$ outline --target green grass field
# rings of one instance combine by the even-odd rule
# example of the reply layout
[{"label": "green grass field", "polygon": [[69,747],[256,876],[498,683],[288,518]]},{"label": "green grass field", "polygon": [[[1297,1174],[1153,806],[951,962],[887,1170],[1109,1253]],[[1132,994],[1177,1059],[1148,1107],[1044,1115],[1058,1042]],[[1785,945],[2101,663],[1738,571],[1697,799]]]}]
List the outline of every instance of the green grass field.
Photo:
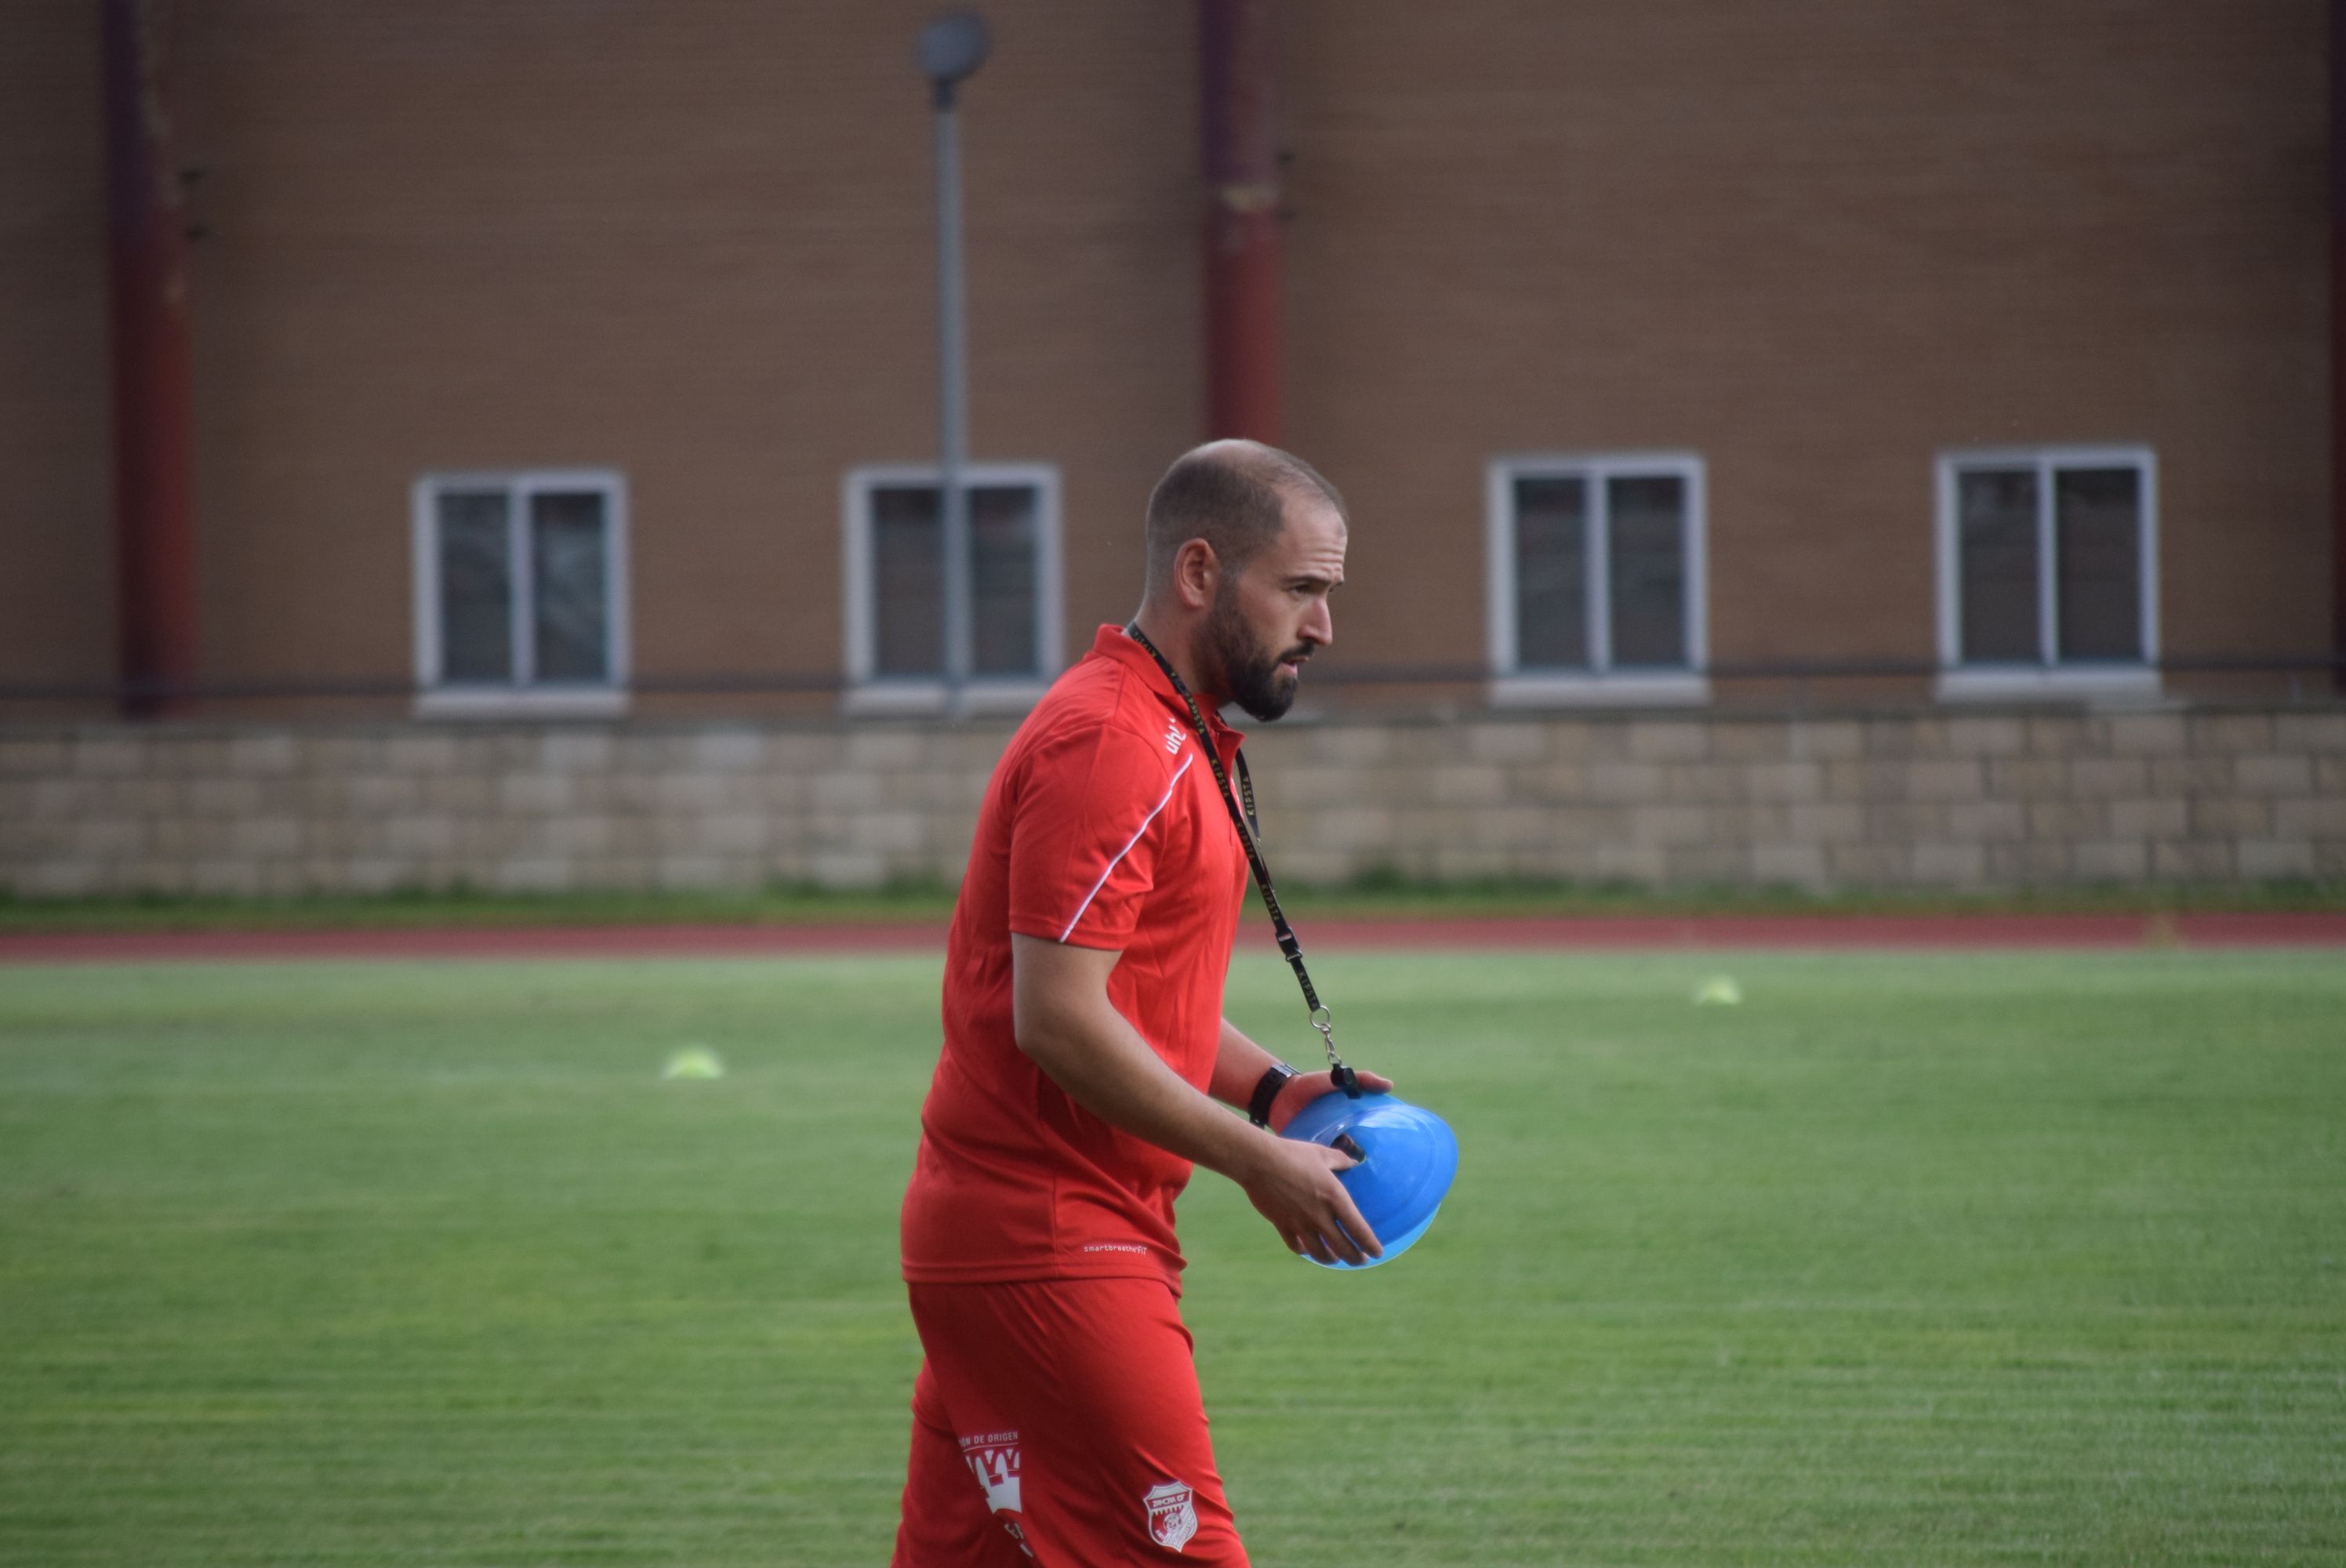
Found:
[{"label": "green grass field", "polygon": [[[1291,1260],[1226,1183],[1202,1175],[1184,1206],[1192,1323],[1222,1463],[1256,1561],[1269,1565],[2336,1563],[2346,1557],[2346,963],[2336,954],[2147,952],[2084,956],[1331,956],[1315,962],[1351,1052],[1452,1118],[1465,1153],[1454,1196],[1429,1238],[1390,1268],[1338,1278]],[[936,1036],[934,960],[0,969],[0,1562],[11,1564],[877,1564],[887,1556],[916,1348],[893,1274],[893,1218]],[[1233,972],[1231,1013],[1280,1049],[1309,1048],[1284,970],[1251,954]],[[723,1081],[662,1083],[661,1063],[692,1043],[724,1054]],[[1716,970],[1742,982],[1743,1006],[1695,1008],[1689,992]]]}]

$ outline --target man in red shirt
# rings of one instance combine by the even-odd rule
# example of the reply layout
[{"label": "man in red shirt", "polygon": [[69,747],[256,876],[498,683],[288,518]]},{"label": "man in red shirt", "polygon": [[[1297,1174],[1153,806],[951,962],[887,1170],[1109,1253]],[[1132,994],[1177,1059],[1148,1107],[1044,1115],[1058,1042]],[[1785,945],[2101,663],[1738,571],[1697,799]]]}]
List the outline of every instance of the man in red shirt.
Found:
[{"label": "man in red shirt", "polygon": [[[1056,683],[1012,738],[989,783],[950,934],[944,989],[944,1040],[902,1217],[903,1271],[923,1349],[895,1568],[1036,1562],[1056,1568],[1182,1560],[1223,1565],[1246,1563],[1213,1461],[1187,1332],[1176,1309],[1181,1268],[1172,1207],[1196,1163],[1236,1180],[1291,1250],[1351,1262],[1382,1249],[1339,1181],[1348,1156],[1271,1132],[1331,1086],[1329,1073],[1295,1074],[1221,1016],[1222,987],[1249,878],[1245,854],[1214,767],[1230,772],[1241,737],[1219,718],[1226,701],[1268,721],[1288,710],[1305,659],[1333,638],[1328,596],[1342,581],[1347,527],[1341,497],[1305,463],[1252,442],[1219,442],[1183,455],[1148,502],[1144,603],[1131,627],[1101,626],[1090,653]],[[1214,1102],[1253,1111],[1252,1125]]]}]

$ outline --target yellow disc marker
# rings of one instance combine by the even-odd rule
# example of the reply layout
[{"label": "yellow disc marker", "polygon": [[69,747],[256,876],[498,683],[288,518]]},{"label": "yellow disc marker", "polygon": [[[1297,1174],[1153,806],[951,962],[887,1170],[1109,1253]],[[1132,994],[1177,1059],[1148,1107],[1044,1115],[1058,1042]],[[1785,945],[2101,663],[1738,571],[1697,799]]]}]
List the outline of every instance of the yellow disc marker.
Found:
[{"label": "yellow disc marker", "polygon": [[1722,975],[1715,975],[1704,979],[1693,993],[1692,1001],[1697,1005],[1739,1005],[1743,1000],[1739,985],[1732,977]]},{"label": "yellow disc marker", "polygon": [[704,1046],[692,1046],[676,1052],[668,1060],[662,1074],[664,1080],[714,1080],[724,1076],[724,1066],[718,1054]]}]

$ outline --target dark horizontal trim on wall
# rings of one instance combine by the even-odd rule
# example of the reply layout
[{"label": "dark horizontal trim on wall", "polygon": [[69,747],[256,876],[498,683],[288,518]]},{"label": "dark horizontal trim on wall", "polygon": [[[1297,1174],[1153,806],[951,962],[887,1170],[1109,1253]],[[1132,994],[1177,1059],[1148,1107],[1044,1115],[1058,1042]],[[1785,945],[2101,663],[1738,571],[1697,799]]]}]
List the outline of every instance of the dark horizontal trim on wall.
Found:
[{"label": "dark horizontal trim on wall", "polygon": [[[1716,662],[1697,670],[1670,667],[1639,667],[1617,673],[1695,676],[1713,681],[1929,678],[1944,675],[2005,668],[1999,666],[1947,666],[1928,660],[1883,658],[1880,659]],[[2152,670],[2161,674],[2206,673],[2279,674],[2335,670],[2346,673],[2346,653],[2301,656],[2246,655],[2175,656],[2143,664],[2007,667],[2017,672],[2045,669],[2058,672]],[[1378,686],[1477,683],[1515,675],[1579,674],[1572,669],[1497,672],[1483,665],[1372,667],[1312,672],[1313,684]]]},{"label": "dark horizontal trim on wall", "polygon": [[556,693],[612,694],[621,696],[668,695],[835,695],[850,686],[840,675],[745,672],[667,677],[635,677],[623,687],[545,686],[523,688],[446,687],[426,687],[411,679],[268,677],[178,683],[0,683],[0,700],[77,702],[129,699],[205,701],[335,699],[411,699],[454,691],[527,697]]},{"label": "dark horizontal trim on wall", "polygon": [[[0,703],[194,702],[411,699],[459,688],[421,687],[411,678],[265,677],[226,680],[96,682],[0,682]],[[1918,679],[2004,667],[1989,666],[1946,667],[1927,659],[1872,659],[1744,661],[1716,663],[1698,670],[1658,669],[1649,673],[1694,675],[1714,682]],[[634,677],[616,694],[633,697],[817,696],[842,694],[852,685],[838,673],[736,671]],[[2160,674],[2285,675],[2346,672],[2346,650],[2337,653],[2172,655],[2145,665],[2009,667],[2016,672],[2047,668],[2059,672],[2151,669]],[[1372,666],[1314,671],[1312,685],[1366,688],[1472,685],[1503,677],[1482,664]],[[515,690],[519,697],[569,691],[598,692],[606,688],[542,687]],[[1539,670],[1504,674],[1571,674]],[[502,696],[505,688],[481,688]]]}]

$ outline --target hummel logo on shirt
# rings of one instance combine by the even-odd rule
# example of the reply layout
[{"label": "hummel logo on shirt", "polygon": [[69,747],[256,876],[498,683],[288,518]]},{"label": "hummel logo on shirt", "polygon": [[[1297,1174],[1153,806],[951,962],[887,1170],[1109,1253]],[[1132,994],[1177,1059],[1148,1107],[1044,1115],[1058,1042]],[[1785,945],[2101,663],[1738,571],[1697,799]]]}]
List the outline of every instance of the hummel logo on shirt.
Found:
[{"label": "hummel logo on shirt", "polygon": [[1182,728],[1178,720],[1168,720],[1168,727],[1165,740],[1165,748],[1169,755],[1178,753],[1185,738]]}]

